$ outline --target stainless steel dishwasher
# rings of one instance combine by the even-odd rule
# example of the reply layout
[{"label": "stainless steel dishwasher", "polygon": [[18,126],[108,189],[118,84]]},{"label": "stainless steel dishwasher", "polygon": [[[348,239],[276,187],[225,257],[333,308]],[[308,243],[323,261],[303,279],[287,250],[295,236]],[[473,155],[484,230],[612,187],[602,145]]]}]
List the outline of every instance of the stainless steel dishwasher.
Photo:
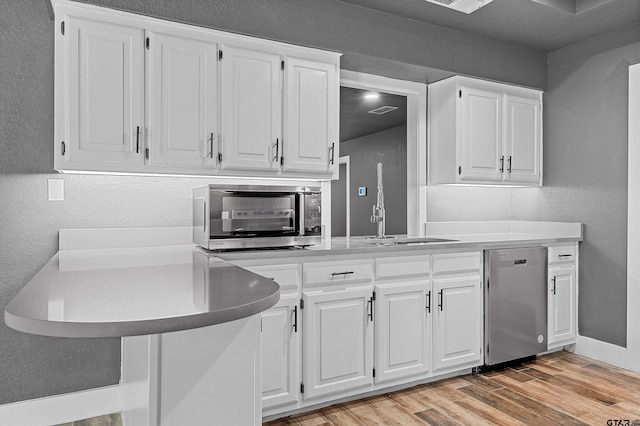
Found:
[{"label": "stainless steel dishwasher", "polygon": [[547,247],[488,250],[484,253],[485,272],[485,365],[492,366],[533,356],[547,350]]}]

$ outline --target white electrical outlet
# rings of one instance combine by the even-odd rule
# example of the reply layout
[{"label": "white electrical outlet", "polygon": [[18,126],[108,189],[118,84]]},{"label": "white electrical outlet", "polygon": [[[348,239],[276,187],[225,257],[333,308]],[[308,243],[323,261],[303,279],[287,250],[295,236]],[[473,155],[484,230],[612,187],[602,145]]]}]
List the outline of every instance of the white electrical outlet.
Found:
[{"label": "white electrical outlet", "polygon": [[48,201],[64,201],[64,179],[48,179]]}]

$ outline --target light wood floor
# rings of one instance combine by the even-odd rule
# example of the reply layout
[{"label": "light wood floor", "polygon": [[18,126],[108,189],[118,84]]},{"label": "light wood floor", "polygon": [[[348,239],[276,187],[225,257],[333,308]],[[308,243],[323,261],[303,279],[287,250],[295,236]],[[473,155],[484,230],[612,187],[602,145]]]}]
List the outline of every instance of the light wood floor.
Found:
[{"label": "light wood floor", "polygon": [[[314,426],[343,425],[467,425],[617,425],[640,426],[640,374],[627,371],[587,358],[563,351],[543,356],[534,362],[517,367],[478,375],[467,375],[414,387],[400,391],[328,407],[308,413],[269,422],[267,426],[296,425]],[[616,424],[607,420],[626,420]]]}]

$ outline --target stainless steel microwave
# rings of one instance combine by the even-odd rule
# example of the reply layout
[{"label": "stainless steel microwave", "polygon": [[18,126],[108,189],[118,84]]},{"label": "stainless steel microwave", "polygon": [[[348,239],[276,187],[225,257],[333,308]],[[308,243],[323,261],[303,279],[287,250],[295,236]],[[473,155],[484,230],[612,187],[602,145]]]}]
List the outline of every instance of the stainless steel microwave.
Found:
[{"label": "stainless steel microwave", "polygon": [[321,192],[319,187],[276,186],[233,186],[210,185],[193,189],[193,243],[210,250],[218,250],[298,246],[307,246],[319,243],[322,237],[321,214]]}]

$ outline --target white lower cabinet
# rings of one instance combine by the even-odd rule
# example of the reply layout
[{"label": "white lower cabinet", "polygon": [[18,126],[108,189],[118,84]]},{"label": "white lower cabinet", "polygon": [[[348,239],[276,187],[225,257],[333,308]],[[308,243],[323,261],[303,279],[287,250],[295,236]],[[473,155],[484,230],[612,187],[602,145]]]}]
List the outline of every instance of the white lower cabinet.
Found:
[{"label": "white lower cabinet", "polygon": [[433,330],[434,336],[433,367],[434,373],[443,373],[476,366],[482,363],[482,326],[483,322],[482,293],[482,252],[470,253],[434,255],[433,289],[434,293],[434,323]]},{"label": "white lower cabinet", "polygon": [[261,313],[261,342],[262,410],[279,410],[281,406],[286,408],[300,401],[301,347],[301,317],[299,308],[301,279],[301,265],[297,263],[283,264],[273,264],[267,260],[258,262],[234,262],[236,265],[275,281],[280,285],[281,297],[279,302],[271,308]]},{"label": "white lower cabinet", "polygon": [[429,356],[431,339],[430,300],[431,291],[428,279],[424,278],[389,284],[375,285],[375,292],[375,359],[376,383],[427,373],[429,369]]},{"label": "white lower cabinet", "polygon": [[299,400],[299,383],[300,337],[298,304],[299,300],[296,294],[282,297],[274,307],[262,313],[261,317],[262,355],[262,405],[264,409],[279,405],[294,403]]},{"label": "white lower cabinet", "polygon": [[549,248],[548,293],[548,349],[554,349],[569,344],[575,343],[577,332],[577,322],[576,303],[577,283],[576,246],[562,246]]},{"label": "white lower cabinet", "polygon": [[356,388],[370,386],[373,382],[373,296],[371,286],[358,286],[350,288],[304,291],[302,299],[304,304],[303,315],[304,354],[303,365],[303,373],[304,399],[312,398]]},{"label": "white lower cabinet", "polygon": [[[279,304],[262,314],[262,347],[263,415],[271,416],[343,398],[426,379],[475,367],[482,363],[482,251],[439,254],[413,252],[337,260],[313,259],[302,264],[302,290],[299,302],[284,295]],[[272,278],[279,267],[264,263],[262,267],[248,267],[253,271]],[[299,334],[292,330],[297,323]]]}]

